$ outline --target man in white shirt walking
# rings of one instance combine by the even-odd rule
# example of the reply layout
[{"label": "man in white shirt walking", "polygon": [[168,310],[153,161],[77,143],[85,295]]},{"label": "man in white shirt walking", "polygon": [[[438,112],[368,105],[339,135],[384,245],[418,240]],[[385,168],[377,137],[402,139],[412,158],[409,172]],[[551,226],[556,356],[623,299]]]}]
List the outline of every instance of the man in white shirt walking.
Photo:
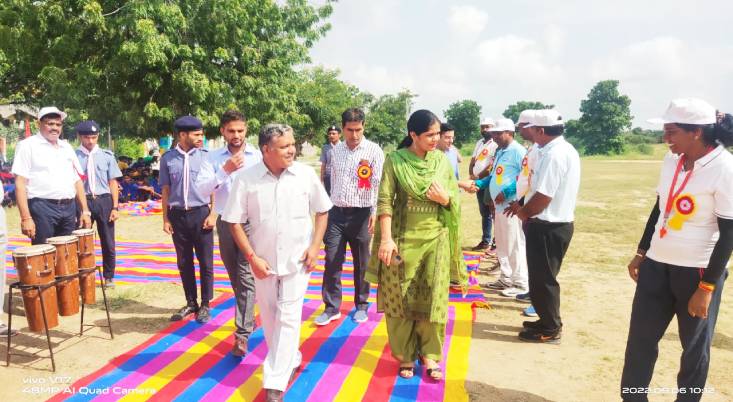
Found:
[{"label": "man in white shirt walking", "polygon": [[[262,153],[246,142],[247,124],[245,116],[240,112],[233,110],[227,110],[220,119],[220,131],[226,142],[222,148],[209,152],[207,161],[203,163],[197,181],[197,186],[202,194],[214,193],[214,210],[217,215],[216,228],[218,234],[220,255],[229,277],[236,300],[235,315],[235,330],[232,354],[236,357],[246,356],[248,339],[254,329],[254,314],[255,292],[254,279],[245,256],[240,252],[233,238],[228,224],[221,219],[228,199],[235,176],[240,172],[262,161]],[[249,229],[248,223],[244,225],[246,233]]]},{"label": "man in white shirt walking", "polygon": [[515,213],[520,219],[527,222],[526,248],[529,277],[530,298],[539,317],[539,321],[527,321],[523,323],[524,330],[518,334],[521,341],[559,344],[561,336],[562,324],[560,313],[560,287],[557,278],[563,259],[571,240],[573,233],[574,212],[580,181],[580,158],[574,147],[563,138],[564,124],[558,112],[554,110],[538,110],[526,128],[532,129],[532,137],[539,148],[537,166],[532,168],[529,192],[525,197],[525,205]]},{"label": "man in white shirt walking", "polygon": [[[295,143],[291,127],[280,124],[269,124],[260,129],[259,145],[263,155],[263,161],[237,175],[222,217],[224,221],[229,222],[233,237],[240,251],[246,256],[255,279],[255,286],[268,353],[263,364],[263,387],[266,391],[267,402],[282,401],[283,394],[303,358],[298,349],[303,301],[311,271],[315,268],[328,217],[328,212],[332,205],[319,178],[312,168],[294,161]],[[241,224],[250,222],[250,233],[246,234]],[[312,222],[311,214],[315,214],[315,225]]]}]

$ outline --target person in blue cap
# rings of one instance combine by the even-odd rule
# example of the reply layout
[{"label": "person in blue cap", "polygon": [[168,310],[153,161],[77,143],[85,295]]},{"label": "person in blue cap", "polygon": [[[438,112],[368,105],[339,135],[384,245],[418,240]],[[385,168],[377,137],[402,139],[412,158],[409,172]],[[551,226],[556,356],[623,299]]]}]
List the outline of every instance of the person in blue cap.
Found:
[{"label": "person in blue cap", "polygon": [[84,177],[84,188],[88,207],[91,213],[92,222],[96,224],[101,246],[103,258],[103,273],[105,280],[104,287],[114,288],[114,279],[116,255],[115,246],[115,222],[118,218],[118,204],[119,188],[117,179],[122,176],[115,157],[112,151],[103,149],[98,146],[100,128],[94,120],[86,120],[77,124],[75,130],[81,144],[76,152]]},{"label": "person in blue cap", "polygon": [[[195,312],[197,322],[202,323],[208,322],[210,318],[209,303],[213,295],[213,228],[217,219],[210,206],[211,194],[202,194],[195,183],[203,163],[207,160],[207,151],[202,148],[204,136],[202,121],[189,115],[175,120],[174,129],[177,145],[161,157],[159,182],[162,187],[163,229],[167,234],[171,233],[177,256],[177,263],[182,282],[187,304],[171,316],[171,321],[178,321]],[[201,305],[197,301],[197,292],[195,270],[193,259],[194,249],[199,263],[201,290]]]}]

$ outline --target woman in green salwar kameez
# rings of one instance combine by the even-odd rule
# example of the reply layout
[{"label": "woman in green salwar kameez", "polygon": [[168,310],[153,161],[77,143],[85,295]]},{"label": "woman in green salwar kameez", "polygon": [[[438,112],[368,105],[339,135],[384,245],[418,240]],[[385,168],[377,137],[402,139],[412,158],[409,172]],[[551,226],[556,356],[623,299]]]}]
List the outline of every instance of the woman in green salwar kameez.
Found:
[{"label": "woman in green salwar kameez", "polygon": [[456,281],[465,286],[467,277],[460,246],[459,228],[460,212],[457,183],[447,157],[436,148],[439,137],[440,121],[431,111],[420,110],[413,113],[408,121],[408,135],[398,149],[387,156],[380,185],[377,207],[378,224],[376,228],[372,254],[367,273],[367,280],[378,285],[377,308],[385,313],[389,341],[393,356],[400,362],[399,375],[406,378],[413,377],[416,358],[420,358],[430,379],[440,380],[444,377],[439,365],[441,359],[448,311],[449,282]]}]

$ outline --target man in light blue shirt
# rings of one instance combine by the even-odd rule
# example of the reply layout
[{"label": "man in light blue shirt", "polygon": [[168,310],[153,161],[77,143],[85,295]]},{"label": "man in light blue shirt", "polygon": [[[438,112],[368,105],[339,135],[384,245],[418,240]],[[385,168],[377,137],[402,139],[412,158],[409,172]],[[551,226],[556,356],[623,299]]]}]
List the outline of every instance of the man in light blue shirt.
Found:
[{"label": "man in light blue shirt", "polygon": [[509,204],[517,199],[517,180],[522,168],[522,161],[526,153],[526,149],[514,140],[515,125],[511,119],[498,119],[495,127],[491,129],[492,138],[498,145],[492,170],[489,176],[476,182],[477,188],[484,188],[488,186],[487,196],[484,200],[491,210],[500,211],[495,214],[494,230],[497,247],[496,252],[500,264],[501,274],[498,280],[488,285],[489,288],[500,291],[502,296],[513,297],[528,291],[528,277],[525,241],[521,220],[514,216],[508,216],[502,213]]},{"label": "man in light blue shirt", "polygon": [[457,148],[453,146],[455,135],[454,127],[448,123],[442,123],[440,130],[440,138],[437,147],[444,152],[450,163],[453,169],[456,179],[459,180],[459,170],[460,156]]},{"label": "man in light blue shirt", "polygon": [[[208,159],[203,165],[196,184],[202,194],[214,193],[214,210],[218,216],[216,222],[221,259],[227,270],[236,299],[235,316],[235,340],[232,353],[236,358],[246,356],[248,339],[254,328],[254,313],[255,297],[254,279],[246,258],[237,246],[231,234],[229,224],[221,219],[229,196],[234,178],[239,173],[263,160],[261,152],[253,146],[246,143],[247,125],[245,116],[236,110],[227,110],[220,119],[220,132],[227,143],[224,147],[210,151]],[[245,232],[249,233],[249,223],[244,224]]]}]

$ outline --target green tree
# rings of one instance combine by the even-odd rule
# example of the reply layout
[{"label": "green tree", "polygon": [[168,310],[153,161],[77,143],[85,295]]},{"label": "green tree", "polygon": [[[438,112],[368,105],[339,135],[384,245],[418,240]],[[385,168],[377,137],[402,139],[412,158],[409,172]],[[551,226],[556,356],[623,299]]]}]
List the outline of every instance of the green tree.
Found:
[{"label": "green tree", "polygon": [[407,134],[407,116],[411,108],[412,100],[416,95],[412,94],[409,90],[404,90],[394,95],[390,94],[379,97],[370,104],[366,115],[365,130],[366,136],[371,140],[383,146],[391,144],[396,146]]},{"label": "green tree", "polygon": [[35,1],[31,0],[5,0],[0,3],[0,98],[36,105],[52,103],[67,110],[72,120],[91,117],[117,133],[145,137],[169,131],[176,115],[191,114],[201,117],[210,133],[215,133],[219,115],[227,108],[236,107],[251,116],[250,125],[255,130],[261,121],[283,121],[299,125],[308,119],[298,111],[296,93],[298,76],[292,67],[309,61],[308,50],[331,26],[323,21],[333,12],[330,0],[320,7],[311,6],[306,0],[151,0],[143,1],[77,0]]},{"label": "green tree", "polygon": [[508,106],[505,110],[502,115],[506,118],[510,118],[516,123],[519,118],[520,113],[525,110],[531,109],[533,110],[550,109],[554,108],[554,105],[546,105],[540,102],[536,101],[519,101],[516,103]]},{"label": "green tree", "polygon": [[457,148],[466,143],[477,141],[479,137],[481,108],[478,103],[472,100],[463,100],[450,104],[448,109],[444,111],[444,115],[447,120],[455,129],[455,143]]},{"label": "green tree", "polygon": [[583,143],[586,154],[618,154],[623,152],[623,142],[622,133],[631,127],[632,117],[630,110],[630,97],[619,93],[618,88],[619,82],[615,80],[606,80],[598,83],[592,88],[587,98],[581,102],[580,110],[582,114],[578,122],[578,133]]},{"label": "green tree", "polygon": [[340,125],[340,118],[343,111],[351,107],[364,107],[373,100],[370,94],[362,92],[355,86],[346,83],[338,79],[339,70],[328,70],[322,67],[317,67],[300,71],[296,89],[298,112],[306,118],[298,125],[293,125],[297,138],[300,143],[307,141],[312,144],[319,145],[325,142],[327,128],[331,125]]}]

